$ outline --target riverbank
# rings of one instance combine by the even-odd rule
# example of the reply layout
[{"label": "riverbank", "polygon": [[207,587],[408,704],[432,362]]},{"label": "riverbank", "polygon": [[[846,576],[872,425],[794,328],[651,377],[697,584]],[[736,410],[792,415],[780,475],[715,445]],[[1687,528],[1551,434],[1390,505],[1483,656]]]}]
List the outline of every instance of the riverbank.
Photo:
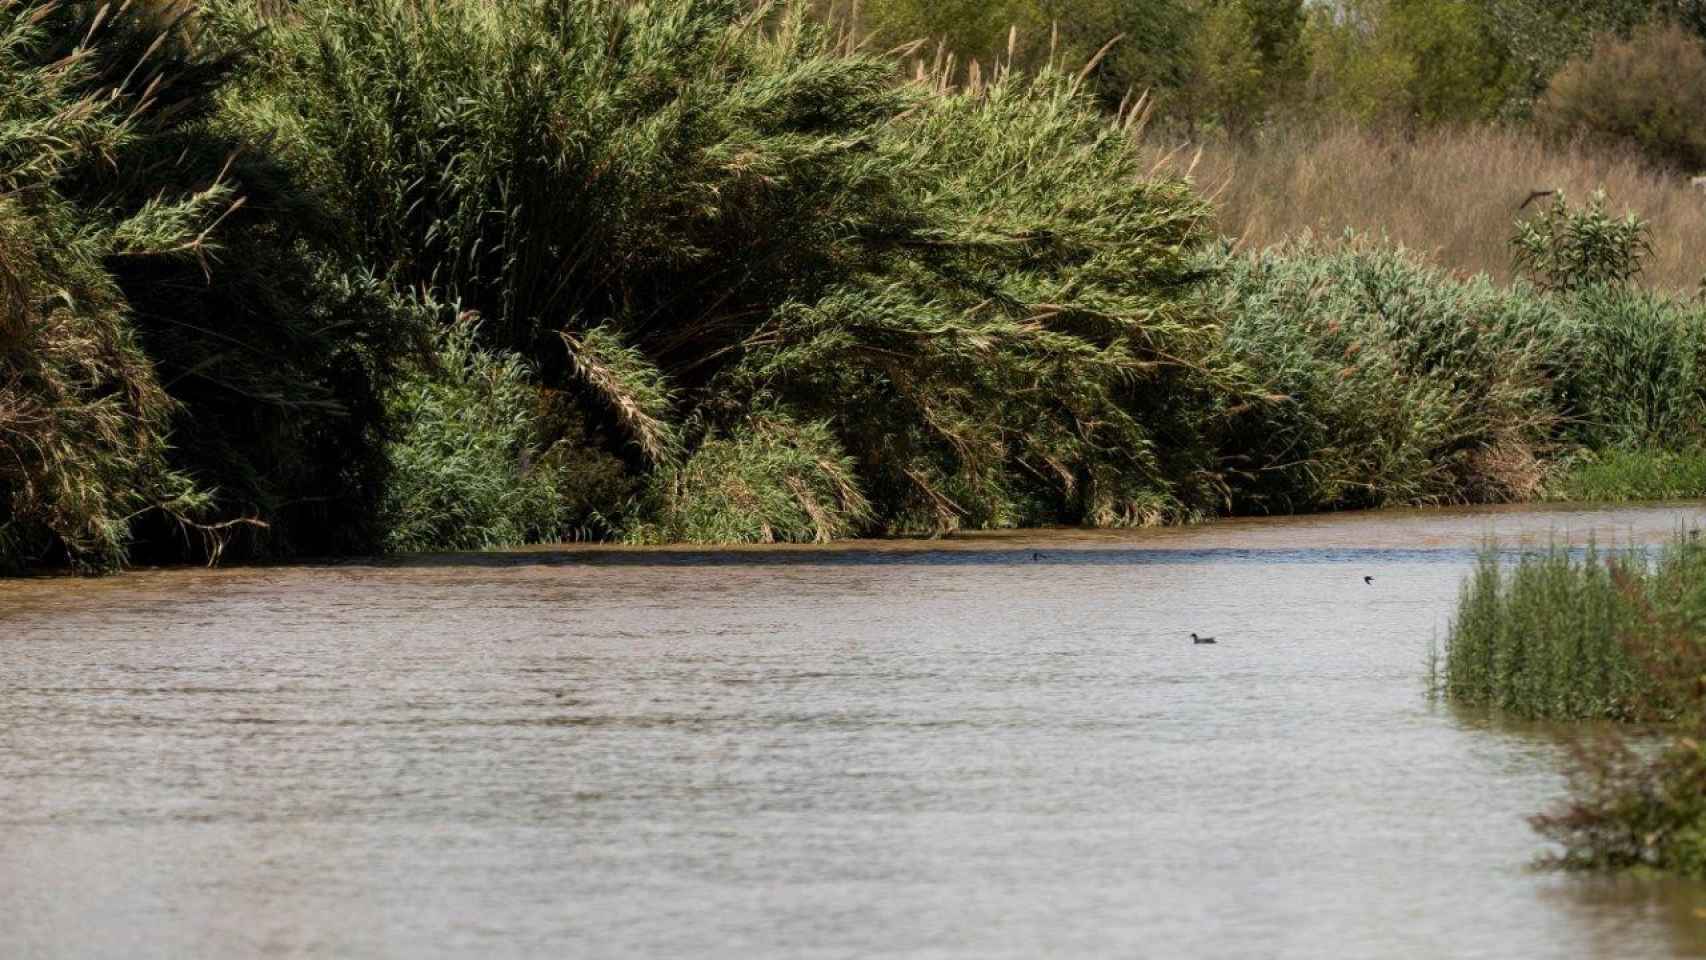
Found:
[{"label": "riverbank", "polygon": [[[360,5],[304,0],[271,17],[249,2],[206,0],[181,19],[140,3],[110,13],[27,0],[0,9],[0,68],[21,92],[0,115],[15,147],[0,155],[0,241],[7,248],[0,350],[0,569],[116,569],[126,564],[476,549],[589,538],[644,543],[814,542],[1035,526],[1144,527],[1224,516],[1533,500],[1586,457],[1690,456],[1706,442],[1706,306],[1637,285],[1649,228],[1602,198],[1554,198],[1513,226],[1519,282],[1460,276],[1369,237],[1294,241],[1251,255],[1213,235],[1211,203],[1186,176],[1151,163],[1140,104],[1110,115],[1073,64],[1022,75],[997,64],[967,83],[948,65],[906,80],[898,57],[857,51],[789,4],[757,19],[727,0],[658,5],[447,2],[424,18],[405,0]],[[1584,482],[1592,493],[1695,495],[1693,469],[1653,473],[1664,483]]]}]

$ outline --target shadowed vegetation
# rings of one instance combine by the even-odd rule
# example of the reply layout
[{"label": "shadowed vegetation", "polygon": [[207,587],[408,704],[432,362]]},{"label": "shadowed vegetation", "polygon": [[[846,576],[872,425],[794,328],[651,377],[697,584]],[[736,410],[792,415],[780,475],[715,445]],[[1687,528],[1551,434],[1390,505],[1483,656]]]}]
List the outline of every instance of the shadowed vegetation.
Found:
[{"label": "shadowed vegetation", "polygon": [[0,275],[5,320],[0,328],[0,564],[68,562],[104,568],[134,551],[151,558],[215,555],[231,542],[337,549],[370,542],[373,496],[379,487],[373,380],[385,317],[366,288],[302,244],[316,219],[296,201],[276,163],[223,132],[217,117],[217,92],[244,64],[241,44],[203,27],[184,4],[0,3]]}]

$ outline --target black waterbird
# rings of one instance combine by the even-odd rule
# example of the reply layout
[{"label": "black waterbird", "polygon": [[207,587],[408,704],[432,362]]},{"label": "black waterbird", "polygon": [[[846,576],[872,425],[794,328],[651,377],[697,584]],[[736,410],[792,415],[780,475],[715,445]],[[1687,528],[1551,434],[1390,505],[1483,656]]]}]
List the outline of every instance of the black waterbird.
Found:
[{"label": "black waterbird", "polygon": [[1217,642],[1214,637],[1200,637],[1194,632],[1190,634],[1194,645],[1195,644],[1213,644]]},{"label": "black waterbird", "polygon": [[1363,580],[1365,584],[1372,584],[1374,578],[1371,576],[1364,576]]}]

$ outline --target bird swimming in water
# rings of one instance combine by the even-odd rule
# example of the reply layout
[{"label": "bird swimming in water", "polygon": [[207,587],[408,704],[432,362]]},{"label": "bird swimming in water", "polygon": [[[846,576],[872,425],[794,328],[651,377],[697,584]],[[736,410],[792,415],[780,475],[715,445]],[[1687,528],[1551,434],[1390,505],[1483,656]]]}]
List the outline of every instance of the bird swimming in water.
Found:
[{"label": "bird swimming in water", "polygon": [[1365,584],[1372,584],[1374,578],[1371,576],[1364,576],[1363,580]]},{"label": "bird swimming in water", "polygon": [[1034,561],[1038,561],[1044,559],[1044,555],[1039,552],[1033,552],[1032,559]]},{"label": "bird swimming in water", "polygon": [[1194,632],[1190,635],[1194,644],[1215,644],[1217,641],[1212,637],[1200,637]]}]

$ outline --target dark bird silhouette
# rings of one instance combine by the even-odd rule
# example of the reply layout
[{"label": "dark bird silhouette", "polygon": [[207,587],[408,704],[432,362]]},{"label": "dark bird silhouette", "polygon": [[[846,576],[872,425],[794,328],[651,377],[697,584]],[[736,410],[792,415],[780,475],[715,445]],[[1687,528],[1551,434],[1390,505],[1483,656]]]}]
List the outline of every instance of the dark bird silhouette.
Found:
[{"label": "dark bird silhouette", "polygon": [[1195,644],[1213,644],[1217,642],[1214,637],[1200,637],[1194,632],[1190,634],[1194,645]]},{"label": "dark bird silhouette", "polygon": [[1557,191],[1552,188],[1547,190],[1539,190],[1531,192],[1527,198],[1518,206],[1519,211],[1524,208],[1535,200],[1553,195]]},{"label": "dark bird silhouette", "polygon": [[1044,559],[1044,555],[1039,552],[1033,552],[1032,559],[1036,561]]},{"label": "dark bird silhouette", "polygon": [[1364,576],[1363,581],[1367,584],[1372,584],[1374,578],[1371,576]]}]

